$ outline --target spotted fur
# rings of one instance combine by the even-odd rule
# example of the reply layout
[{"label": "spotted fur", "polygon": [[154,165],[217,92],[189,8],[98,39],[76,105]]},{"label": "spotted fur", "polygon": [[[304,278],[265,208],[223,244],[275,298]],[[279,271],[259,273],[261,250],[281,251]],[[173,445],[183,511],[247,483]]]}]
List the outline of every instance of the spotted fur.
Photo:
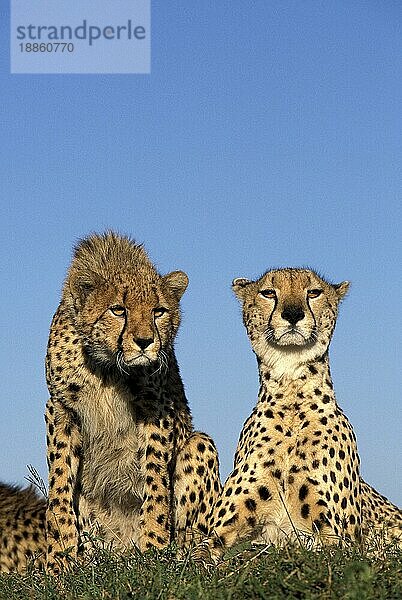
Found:
[{"label": "spotted fur", "polygon": [[38,496],[32,487],[24,489],[0,483],[0,572],[24,571],[29,563],[39,568],[43,567],[46,553],[45,532],[45,517],[46,503],[44,498]]},{"label": "spotted fur", "polygon": [[212,441],[206,434],[193,431],[192,422],[172,344],[180,322],[179,301],[187,286],[187,276],[180,270],[161,277],[140,245],[113,233],[86,238],[78,246],[63,289],[62,299],[51,326],[46,365],[47,380],[50,393],[46,414],[49,473],[49,500],[46,518],[48,569],[55,571],[71,557],[75,557],[84,541],[83,531],[93,532],[120,549],[136,544],[141,550],[165,546],[174,539],[187,541],[193,531],[205,531],[208,512],[203,510],[203,502],[210,508],[220,489],[217,452]]},{"label": "spotted fur", "polygon": [[292,540],[314,545],[323,542],[360,541],[369,528],[387,527],[391,535],[401,534],[401,511],[360,479],[358,450],[352,426],[336,401],[329,366],[328,349],[337,318],[338,306],[348,289],[348,281],[337,285],[330,284],[308,269],[283,269],[266,272],[258,281],[235,279],[232,287],[243,306],[243,319],[259,367],[260,387],[257,405],[243,427],[236,452],[233,470],[226,482],[213,514],[213,526],[206,546],[215,558],[237,541],[249,539],[280,545]]}]

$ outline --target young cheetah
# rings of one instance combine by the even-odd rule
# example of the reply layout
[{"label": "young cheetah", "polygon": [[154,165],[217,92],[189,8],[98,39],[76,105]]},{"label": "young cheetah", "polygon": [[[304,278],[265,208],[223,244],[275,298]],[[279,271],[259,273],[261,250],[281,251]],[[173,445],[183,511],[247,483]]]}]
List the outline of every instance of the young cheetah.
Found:
[{"label": "young cheetah", "polygon": [[217,454],[213,442],[206,434],[193,431],[191,418],[173,347],[180,320],[179,301],[188,284],[187,275],[179,270],[161,277],[149,260],[143,248],[127,238],[113,233],[90,236],[78,245],[63,290],[62,299],[51,326],[46,365],[47,380],[50,393],[46,414],[49,474],[49,498],[46,519],[48,569],[55,571],[78,552],[85,531],[93,531],[118,548],[126,548],[135,543],[141,550],[165,546],[174,539],[181,543],[191,535],[191,530],[206,531],[208,515],[220,489]]},{"label": "young cheetah", "polygon": [[360,479],[356,440],[350,423],[336,402],[329,367],[328,349],[335,325],[339,304],[349,288],[348,281],[333,286],[309,269],[289,269],[269,271],[256,281],[236,278],[233,283],[234,292],[243,304],[243,320],[259,366],[260,387],[257,405],[243,427],[236,452],[233,471],[226,482],[213,514],[212,534],[207,544],[215,558],[237,541],[247,538],[275,544],[297,539],[315,544],[319,541],[359,540],[368,527],[378,528],[387,525],[401,532],[401,511]]}]

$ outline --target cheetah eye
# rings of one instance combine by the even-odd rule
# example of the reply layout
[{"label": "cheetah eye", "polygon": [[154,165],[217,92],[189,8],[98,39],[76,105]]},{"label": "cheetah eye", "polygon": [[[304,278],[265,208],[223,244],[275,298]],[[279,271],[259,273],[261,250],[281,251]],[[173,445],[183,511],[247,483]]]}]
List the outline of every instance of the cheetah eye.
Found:
[{"label": "cheetah eye", "polygon": [[271,299],[275,299],[276,297],[276,293],[274,289],[267,289],[265,290],[261,290],[260,293],[263,297]]},{"label": "cheetah eye", "polygon": [[167,309],[163,307],[159,307],[155,309],[154,309],[153,313],[155,318],[158,318],[165,314],[167,311]]},{"label": "cheetah eye", "polygon": [[312,289],[307,291],[307,297],[310,298],[315,298],[319,297],[322,293],[322,290],[320,289]]},{"label": "cheetah eye", "polygon": [[113,314],[118,317],[122,317],[125,316],[126,312],[126,310],[123,306],[119,305],[116,305],[109,308],[112,313]]}]

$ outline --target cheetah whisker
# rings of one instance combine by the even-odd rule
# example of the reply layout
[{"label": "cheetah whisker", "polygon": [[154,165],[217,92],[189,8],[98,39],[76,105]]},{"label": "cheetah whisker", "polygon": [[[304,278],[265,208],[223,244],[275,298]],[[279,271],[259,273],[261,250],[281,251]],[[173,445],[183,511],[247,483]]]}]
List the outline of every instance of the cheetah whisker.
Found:
[{"label": "cheetah whisker", "polygon": [[158,361],[159,365],[157,369],[151,374],[153,375],[163,372],[167,372],[168,368],[168,358],[164,350],[160,350],[158,354]]},{"label": "cheetah whisker", "polygon": [[121,373],[126,375],[128,376],[131,374],[123,367],[125,367],[125,363],[121,352],[120,350],[117,354],[116,358],[116,362],[118,369]]},{"label": "cheetah whisker", "polygon": [[168,357],[165,351],[163,350],[161,350],[159,355],[161,363],[161,369],[162,367],[165,371],[166,372],[168,368]]}]

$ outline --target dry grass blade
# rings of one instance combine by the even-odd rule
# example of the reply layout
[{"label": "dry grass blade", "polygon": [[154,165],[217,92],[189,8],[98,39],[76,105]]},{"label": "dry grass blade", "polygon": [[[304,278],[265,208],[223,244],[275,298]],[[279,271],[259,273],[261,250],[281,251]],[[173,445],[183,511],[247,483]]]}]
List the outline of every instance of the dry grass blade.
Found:
[{"label": "dry grass blade", "polygon": [[31,465],[26,465],[29,472],[29,476],[25,477],[28,482],[39,490],[42,495],[47,499],[48,498],[48,494],[46,485],[43,479],[39,474],[37,470]]}]

